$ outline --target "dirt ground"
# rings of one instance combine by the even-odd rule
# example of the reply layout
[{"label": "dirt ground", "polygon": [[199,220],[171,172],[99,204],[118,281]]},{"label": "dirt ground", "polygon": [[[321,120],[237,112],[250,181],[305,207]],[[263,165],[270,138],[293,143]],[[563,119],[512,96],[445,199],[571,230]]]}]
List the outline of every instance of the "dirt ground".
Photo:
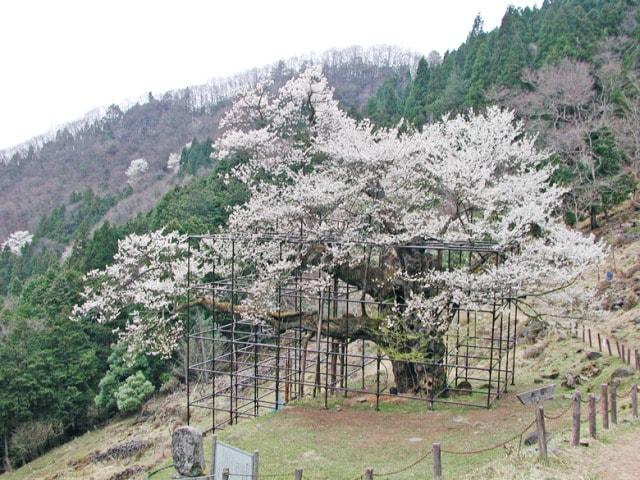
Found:
[{"label": "dirt ground", "polygon": [[599,462],[600,466],[593,469],[597,478],[604,480],[636,480],[640,478],[640,436],[637,431],[626,433],[620,436],[616,443],[615,448],[610,448],[604,449],[599,457]]}]

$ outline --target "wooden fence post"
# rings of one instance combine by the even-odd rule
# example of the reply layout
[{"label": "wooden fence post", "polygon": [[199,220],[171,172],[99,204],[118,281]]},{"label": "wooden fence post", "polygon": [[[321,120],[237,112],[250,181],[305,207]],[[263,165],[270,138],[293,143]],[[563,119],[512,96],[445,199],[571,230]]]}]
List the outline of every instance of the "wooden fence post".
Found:
[{"label": "wooden fence post", "polygon": [[596,438],[596,398],[594,394],[589,394],[588,405],[589,429],[589,434],[591,438]]},{"label": "wooden fence post", "polygon": [[536,414],[537,432],[540,457],[545,461],[543,462],[548,463],[547,446],[547,439],[545,423],[544,414],[544,408],[541,404],[537,409]]},{"label": "wooden fence post", "polygon": [[441,451],[441,447],[440,443],[433,443],[432,446],[433,466],[434,480],[442,480],[442,474]]},{"label": "wooden fence post", "polygon": [[373,480],[374,476],[374,472],[373,468],[368,468],[366,471],[365,475],[365,479],[368,480]]},{"label": "wooden fence post", "polygon": [[611,423],[616,426],[617,423],[617,383],[612,383],[610,390],[610,409]]},{"label": "wooden fence post", "polygon": [[581,393],[578,391],[576,391],[573,396],[572,415],[572,446],[579,446],[580,442],[581,411]]},{"label": "wooden fence post", "polygon": [[612,351],[610,342],[608,338],[609,337],[605,337],[605,343],[607,347],[608,353],[611,357],[612,355]]},{"label": "wooden fence post", "polygon": [[295,472],[294,476],[294,480],[302,480],[303,476],[303,470],[301,469],[296,469]]},{"label": "wooden fence post", "polygon": [[636,348],[635,353],[635,368],[639,370],[640,370],[640,354]]},{"label": "wooden fence post", "polygon": [[631,394],[632,414],[633,418],[638,418],[638,409],[637,400],[638,386],[639,385],[635,384],[631,386]]},{"label": "wooden fence post", "polygon": [[224,467],[222,474],[222,480],[229,480],[229,474],[230,476],[229,468]]},{"label": "wooden fence post", "polygon": [[592,349],[593,346],[592,339],[591,329],[589,327],[588,332],[588,337],[589,345]]},{"label": "wooden fence post", "polygon": [[621,344],[620,348],[621,354],[621,358],[624,364],[626,361],[625,347],[624,344]]},{"label": "wooden fence post", "polygon": [[252,480],[258,480],[259,476],[259,451],[255,449],[253,456],[253,465]]},{"label": "wooden fence post", "polygon": [[618,357],[621,357],[621,353],[619,341],[616,338],[615,340],[616,346]]},{"label": "wooden fence post", "polygon": [[631,365],[631,349],[630,346],[627,350],[627,356],[626,363],[629,365]]},{"label": "wooden fence post", "polygon": [[602,421],[602,426],[604,430],[609,428],[608,403],[608,384],[601,384],[600,406]]},{"label": "wooden fence post", "polygon": [[582,325],[582,342],[585,342],[585,327],[586,326]]},{"label": "wooden fence post", "polygon": [[598,347],[600,353],[601,351],[602,353],[602,347],[601,336],[599,332],[597,332]]}]

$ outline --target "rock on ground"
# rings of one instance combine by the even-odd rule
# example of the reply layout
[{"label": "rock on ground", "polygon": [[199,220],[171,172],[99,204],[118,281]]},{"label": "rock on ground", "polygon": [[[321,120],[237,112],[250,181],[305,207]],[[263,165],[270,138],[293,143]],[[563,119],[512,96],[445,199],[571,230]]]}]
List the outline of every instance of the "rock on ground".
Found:
[{"label": "rock on ground", "polygon": [[205,459],[202,433],[199,429],[189,426],[183,426],[176,429],[172,436],[172,444],[173,462],[176,469],[180,475],[191,477],[196,477],[204,474],[205,466]]}]

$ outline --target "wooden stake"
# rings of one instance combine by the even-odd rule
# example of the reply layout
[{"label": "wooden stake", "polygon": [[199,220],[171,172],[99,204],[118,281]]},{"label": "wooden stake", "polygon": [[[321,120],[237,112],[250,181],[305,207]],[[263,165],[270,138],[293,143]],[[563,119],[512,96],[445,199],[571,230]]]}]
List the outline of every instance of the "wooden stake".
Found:
[{"label": "wooden stake", "polygon": [[582,329],[582,342],[585,342],[585,327],[583,324]]},{"label": "wooden stake", "polygon": [[592,349],[593,345],[592,340],[592,336],[590,328],[588,330],[588,337],[589,345]]},{"label": "wooden stake", "polygon": [[536,412],[536,417],[538,440],[538,445],[541,459],[546,463],[548,463],[547,445],[546,438],[546,431],[544,415],[544,407],[540,405]]},{"label": "wooden stake", "polygon": [[635,384],[631,386],[631,394],[632,414],[633,418],[638,418],[638,407],[637,398],[638,390],[638,386],[639,385]]},{"label": "wooden stake", "polygon": [[612,355],[612,351],[610,342],[608,338],[606,336],[605,338],[605,343],[607,347],[608,353],[611,357]]},{"label": "wooden stake", "polygon": [[441,451],[441,447],[440,443],[433,443],[432,446],[433,466],[434,480],[442,480],[442,474]]},{"label": "wooden stake", "polygon": [[610,409],[611,423],[615,425],[617,424],[617,383],[612,383],[610,390]]},{"label": "wooden stake", "polygon": [[579,446],[580,442],[581,411],[581,393],[578,391],[576,391],[573,396],[572,415],[572,446]]},{"label": "wooden stake", "polygon": [[618,357],[621,357],[621,353],[619,341],[616,338],[615,340],[616,346]]},{"label": "wooden stake", "polygon": [[625,348],[624,344],[621,344],[620,348],[621,350],[621,359],[623,360],[623,364],[626,361]]},{"label": "wooden stake", "polygon": [[605,430],[609,428],[608,403],[608,384],[601,384],[600,409],[602,422],[602,426]]},{"label": "wooden stake", "polygon": [[594,394],[589,394],[588,403],[589,430],[589,434],[591,438],[596,438],[596,398]]},{"label": "wooden stake", "polygon": [[598,346],[599,352],[602,352],[602,347],[601,336],[599,332],[597,334]]},{"label": "wooden stake", "polygon": [[294,476],[294,480],[302,480],[303,476],[303,470],[301,469],[296,469],[295,472]]},{"label": "wooden stake", "polygon": [[253,463],[252,480],[258,480],[259,476],[259,451],[255,450],[253,454]]}]

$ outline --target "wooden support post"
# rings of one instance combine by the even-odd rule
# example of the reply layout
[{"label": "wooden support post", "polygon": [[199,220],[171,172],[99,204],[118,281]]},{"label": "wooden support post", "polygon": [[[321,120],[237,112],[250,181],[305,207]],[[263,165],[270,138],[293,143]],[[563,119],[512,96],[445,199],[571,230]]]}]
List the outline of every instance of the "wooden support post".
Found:
[{"label": "wooden support post", "polygon": [[365,475],[365,479],[368,480],[373,480],[374,476],[374,472],[373,468],[368,468],[366,471]]},{"label": "wooden support post", "polygon": [[625,348],[624,344],[621,344],[620,346],[621,354],[621,358],[623,362],[623,363],[627,361],[626,360]]},{"label": "wooden support post", "polygon": [[608,384],[601,384],[600,407],[602,423],[602,427],[605,429],[609,428],[608,403]]},{"label": "wooden support post", "polygon": [[581,393],[578,391],[576,391],[573,396],[572,413],[572,446],[579,446],[580,442],[581,411]]},{"label": "wooden support post", "polygon": [[598,346],[599,352],[602,352],[602,345],[601,336],[599,332],[597,334]]},{"label": "wooden support post", "polygon": [[605,343],[607,347],[608,353],[611,357],[612,355],[612,351],[610,342],[608,338],[606,336],[605,338]]},{"label": "wooden support post", "polygon": [[588,337],[589,345],[592,349],[593,345],[592,340],[592,336],[590,328],[588,330]]},{"label": "wooden support post", "polygon": [[589,434],[591,438],[596,438],[596,398],[594,394],[589,394],[588,405],[589,429]]},{"label": "wooden support post", "polygon": [[252,476],[252,480],[258,480],[259,476],[259,451],[255,450],[253,454],[253,465]]},{"label": "wooden support post", "polygon": [[640,354],[636,348],[635,353],[635,368],[639,370],[640,370]]},{"label": "wooden support post", "polygon": [[229,480],[229,474],[230,476],[229,468],[224,467],[222,475],[222,480]]},{"label": "wooden support post", "polygon": [[442,474],[441,451],[441,447],[440,443],[432,443],[433,468],[434,480],[442,480]]},{"label": "wooden support post", "polygon": [[627,351],[627,356],[626,363],[629,365],[631,365],[631,348],[628,348]]},{"label": "wooden support post", "polygon": [[631,400],[632,414],[633,418],[637,419],[638,417],[638,407],[637,398],[638,390],[638,386],[639,385],[635,384],[631,386]]},{"label": "wooden support post", "polygon": [[541,404],[536,411],[537,434],[538,438],[538,445],[540,454],[540,458],[546,463],[548,463],[547,444],[547,437],[545,423],[544,412],[544,408]]},{"label": "wooden support post", "polygon": [[610,390],[610,411],[611,423],[614,425],[618,424],[617,423],[617,383],[612,383]]},{"label": "wooden support post", "polygon": [[619,341],[616,339],[615,340],[617,352],[617,354],[619,358],[621,357],[621,353]]},{"label": "wooden support post", "polygon": [[294,480],[302,480],[303,476],[303,470],[301,469],[296,469],[295,472],[294,476]]},{"label": "wooden support post", "polygon": [[585,327],[583,324],[582,329],[582,342],[585,342]]}]

